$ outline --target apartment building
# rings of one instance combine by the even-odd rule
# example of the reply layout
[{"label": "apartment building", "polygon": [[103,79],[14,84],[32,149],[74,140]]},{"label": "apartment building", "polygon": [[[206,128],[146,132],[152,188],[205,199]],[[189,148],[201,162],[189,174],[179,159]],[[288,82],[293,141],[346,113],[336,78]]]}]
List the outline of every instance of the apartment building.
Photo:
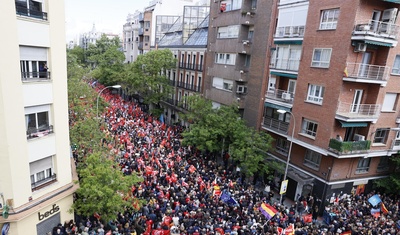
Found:
[{"label": "apartment building", "polygon": [[187,102],[187,97],[196,94],[202,94],[203,90],[205,71],[204,69],[205,65],[209,19],[209,6],[184,6],[183,15],[176,20],[174,25],[167,31],[158,43],[157,49],[167,48],[171,50],[177,60],[177,67],[168,72],[167,76],[170,80],[170,84],[174,86],[174,90],[170,98],[162,102],[164,109],[164,121],[169,124],[179,123],[183,125],[187,124],[179,117],[179,113],[186,112],[188,107]]},{"label": "apartment building", "polygon": [[45,234],[51,230],[60,223],[73,219],[73,214],[67,213],[73,202],[73,193],[77,187],[73,182],[73,167],[70,155],[68,115],[65,27],[64,1],[47,1],[6,0],[2,2],[1,22],[8,22],[0,24],[1,32],[7,32],[7,37],[3,38],[0,47],[0,72],[0,140],[0,215],[0,227],[4,234],[31,234]]},{"label": "apartment building", "polygon": [[133,14],[128,14],[126,22],[123,27],[123,37],[122,39],[123,49],[125,56],[125,63],[131,63],[136,60],[138,53],[139,33],[138,35],[139,27],[139,17],[140,13],[141,12],[137,11]]},{"label": "apartment building", "polygon": [[334,0],[314,1],[280,0],[277,7],[276,27],[274,34],[265,104],[262,127],[275,138],[275,149],[271,156],[285,163],[290,155],[288,179],[287,197],[293,199],[310,193],[318,198],[330,199],[344,193],[360,193],[370,190],[374,181],[388,175],[391,169],[389,157],[396,156],[400,148],[399,119],[400,63],[398,9],[400,1],[378,0],[367,1],[357,0]]},{"label": "apartment building", "polygon": [[205,97],[213,101],[214,108],[224,105],[238,104],[239,108],[244,119],[249,126],[259,128],[262,118],[264,103],[264,97],[268,76],[269,51],[270,47],[269,43],[272,39],[272,30],[271,15],[275,15],[275,10],[274,6],[276,1],[258,0],[220,0],[216,1],[211,1],[210,20],[208,38],[208,46],[206,66],[207,73],[205,81]]}]

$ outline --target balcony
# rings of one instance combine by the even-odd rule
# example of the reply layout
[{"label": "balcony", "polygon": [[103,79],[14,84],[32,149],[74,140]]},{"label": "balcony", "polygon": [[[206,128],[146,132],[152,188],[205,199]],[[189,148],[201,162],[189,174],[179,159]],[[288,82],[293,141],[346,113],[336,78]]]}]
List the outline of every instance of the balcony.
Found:
[{"label": "balcony", "polygon": [[188,104],[184,103],[183,101],[179,101],[175,99],[169,98],[168,98],[163,101],[173,106],[178,107],[184,109],[188,110],[186,109],[188,109]]},{"label": "balcony", "polygon": [[144,13],[140,13],[138,17],[139,22],[144,22]]},{"label": "balcony", "polygon": [[291,71],[295,71],[297,72],[299,68],[300,60],[298,59],[284,59],[272,58],[271,60],[270,67],[271,69],[284,70]]},{"label": "balcony", "polygon": [[34,191],[38,190],[53,183],[57,181],[57,179],[56,174],[54,174],[50,176],[41,180],[31,183],[31,190]]},{"label": "balcony", "polygon": [[387,23],[380,21],[370,20],[367,22],[363,22],[355,25],[352,36],[351,40],[363,41],[366,43],[372,44],[380,46],[394,47],[397,45],[397,41],[399,30],[399,26],[391,23]]},{"label": "balcony", "polygon": [[177,87],[185,88],[185,89],[197,92],[200,92],[200,86],[197,86],[193,84],[181,82],[178,81],[176,84],[177,84]]},{"label": "balcony", "polygon": [[138,31],[138,35],[141,36],[144,34],[144,28],[139,28]]},{"label": "balcony", "polygon": [[278,27],[276,30],[275,39],[278,38],[295,38],[304,37],[305,26],[303,25],[299,26],[286,26]]},{"label": "balcony", "polygon": [[143,42],[139,42],[138,45],[138,49],[143,50]]},{"label": "balcony", "polygon": [[21,16],[25,16],[38,19],[45,20],[47,21],[48,20],[47,13],[45,12],[40,11],[31,9],[29,9],[25,6],[27,5],[21,5],[17,3],[16,4],[16,14]]},{"label": "balcony", "polygon": [[39,81],[50,80],[50,72],[21,72],[21,78],[23,82],[28,82]]},{"label": "balcony", "polygon": [[203,65],[199,64],[183,63],[179,63],[179,68],[198,71],[203,71]]},{"label": "balcony", "polygon": [[53,126],[51,125],[44,125],[37,128],[28,128],[27,132],[26,130],[27,139],[39,138],[50,134],[53,133]]},{"label": "balcony", "polygon": [[267,99],[271,99],[279,101],[286,103],[293,104],[294,97],[294,93],[284,90],[276,89],[272,89],[267,91],[265,96]]},{"label": "balcony", "polygon": [[392,145],[392,150],[396,150],[399,151],[400,149],[400,139],[394,139],[393,138],[392,143],[391,147]]},{"label": "balcony", "polygon": [[287,134],[289,126],[289,123],[281,121],[277,119],[272,119],[274,118],[264,116],[263,119],[262,127],[266,129],[271,129],[278,132],[282,133]]},{"label": "balcony", "polygon": [[338,108],[336,112],[336,119],[346,121],[351,121],[355,122],[358,121],[362,121],[366,122],[368,121],[375,122],[379,117],[380,111],[380,107],[382,107],[378,104],[356,104],[340,103]]},{"label": "balcony", "polygon": [[391,69],[387,66],[382,66],[366,64],[358,63],[347,63],[347,68],[344,74],[343,80],[346,81],[365,83],[375,84],[379,84],[382,86],[386,86],[387,80],[389,76],[390,70]]},{"label": "balcony", "polygon": [[370,148],[371,144],[371,141],[367,140],[363,141],[341,141],[334,139],[330,139],[329,146],[329,150],[338,154],[351,154],[367,152]]},{"label": "balcony", "polygon": [[240,19],[240,24],[245,25],[253,25],[255,24],[254,13],[252,12],[244,12],[243,11],[242,16]]}]

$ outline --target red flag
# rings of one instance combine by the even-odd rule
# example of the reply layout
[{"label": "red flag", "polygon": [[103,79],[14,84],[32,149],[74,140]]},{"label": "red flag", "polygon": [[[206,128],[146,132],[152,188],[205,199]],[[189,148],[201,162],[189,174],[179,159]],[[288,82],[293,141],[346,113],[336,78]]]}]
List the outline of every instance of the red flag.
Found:
[{"label": "red flag", "polygon": [[200,186],[200,190],[203,191],[204,189],[205,187],[206,189],[206,183],[205,185],[204,181],[201,181]]},{"label": "red flag", "polygon": [[189,187],[189,185],[184,181],[182,181],[181,185],[185,187]]},{"label": "red flag", "polygon": [[294,224],[290,224],[285,230],[285,235],[294,235]]},{"label": "red flag", "polygon": [[196,171],[196,168],[192,165],[191,165],[188,170],[189,170],[190,173],[194,173],[192,172]]}]

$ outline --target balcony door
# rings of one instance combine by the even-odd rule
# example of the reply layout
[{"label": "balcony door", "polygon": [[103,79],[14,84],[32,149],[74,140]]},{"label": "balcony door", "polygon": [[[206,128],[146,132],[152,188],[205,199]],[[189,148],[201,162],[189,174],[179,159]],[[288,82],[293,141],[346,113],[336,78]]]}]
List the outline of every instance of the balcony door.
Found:
[{"label": "balcony door", "polygon": [[381,15],[381,11],[374,10],[373,12],[372,19],[372,24],[371,24],[373,32],[377,32],[377,30],[378,28]]},{"label": "balcony door", "polygon": [[369,65],[370,67],[372,54],[371,52],[364,52],[363,55],[362,60],[359,71],[359,77],[363,78],[367,78],[368,77],[369,69]]},{"label": "balcony door", "polygon": [[358,113],[360,109],[361,102],[363,93],[363,90],[356,89],[355,92],[353,100],[351,107],[351,113]]}]

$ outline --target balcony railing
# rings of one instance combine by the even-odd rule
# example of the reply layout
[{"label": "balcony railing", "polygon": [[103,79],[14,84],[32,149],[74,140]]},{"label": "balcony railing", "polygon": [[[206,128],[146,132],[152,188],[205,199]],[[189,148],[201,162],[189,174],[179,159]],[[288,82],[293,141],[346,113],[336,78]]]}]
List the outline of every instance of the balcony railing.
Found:
[{"label": "balcony railing", "polygon": [[44,80],[48,80],[52,77],[50,77],[50,72],[22,72],[21,75],[22,81],[33,81]]},{"label": "balcony railing", "polygon": [[202,64],[198,64],[184,63],[179,63],[179,68],[188,69],[190,70],[203,71],[203,67],[202,69],[203,65]]},{"label": "balcony railing", "polygon": [[199,92],[200,92],[200,86],[194,85],[195,84],[186,83],[178,81],[177,83],[177,87],[179,87],[194,91]]},{"label": "balcony railing", "polygon": [[280,59],[274,58],[271,60],[270,67],[270,68],[277,69],[293,71],[298,71],[299,67],[300,61],[299,59]]},{"label": "balcony railing", "polygon": [[379,117],[380,109],[380,105],[378,104],[356,104],[340,103],[338,108],[337,110],[337,114],[350,118],[377,118]]},{"label": "balcony railing", "polygon": [[27,132],[26,130],[27,138],[28,139],[30,139],[42,137],[47,135],[53,133],[53,126],[51,125],[44,125],[38,128],[28,128]]},{"label": "balcony railing", "polygon": [[288,37],[302,37],[304,36],[305,26],[303,25],[299,26],[288,26],[278,27],[276,31],[275,37],[277,38]]},{"label": "balcony railing", "polygon": [[351,154],[365,152],[369,150],[371,145],[371,141],[370,140],[360,141],[340,141],[336,139],[330,139],[329,146],[329,150],[330,150],[339,154]]},{"label": "balcony railing", "polygon": [[279,132],[286,133],[287,133],[289,127],[289,123],[285,122],[269,117],[264,116],[263,121],[263,127],[273,129]]},{"label": "balcony railing", "polygon": [[362,79],[371,80],[386,81],[388,78],[390,68],[387,66],[382,66],[366,64],[358,63],[347,63],[347,72],[348,73],[343,76]]},{"label": "balcony railing", "polygon": [[356,35],[365,34],[363,35],[368,35],[376,37],[388,38],[397,39],[398,37],[399,30],[399,26],[396,25],[392,23],[388,23],[380,21],[373,20],[369,20],[368,22],[357,24],[354,29],[353,34]]},{"label": "balcony railing", "polygon": [[275,89],[271,89],[266,92],[266,98],[268,98],[281,101],[287,103],[293,103],[294,95],[294,93],[286,91],[286,90]]},{"label": "balcony railing", "polygon": [[54,174],[50,176],[38,181],[31,183],[31,190],[34,191],[44,187],[45,186],[46,186],[56,181],[57,179],[56,174]]},{"label": "balcony railing", "polygon": [[175,99],[169,98],[165,99],[164,101],[167,103],[171,105],[185,109],[188,109],[188,104],[183,102],[184,101],[179,101]]},{"label": "balcony railing", "polygon": [[23,6],[16,4],[16,13],[17,15],[26,16],[39,19],[45,20],[49,19],[47,17],[47,13],[45,12],[29,9],[25,6]]},{"label": "balcony railing", "polygon": [[144,28],[139,28],[138,31],[138,35],[143,35],[144,33]]}]

